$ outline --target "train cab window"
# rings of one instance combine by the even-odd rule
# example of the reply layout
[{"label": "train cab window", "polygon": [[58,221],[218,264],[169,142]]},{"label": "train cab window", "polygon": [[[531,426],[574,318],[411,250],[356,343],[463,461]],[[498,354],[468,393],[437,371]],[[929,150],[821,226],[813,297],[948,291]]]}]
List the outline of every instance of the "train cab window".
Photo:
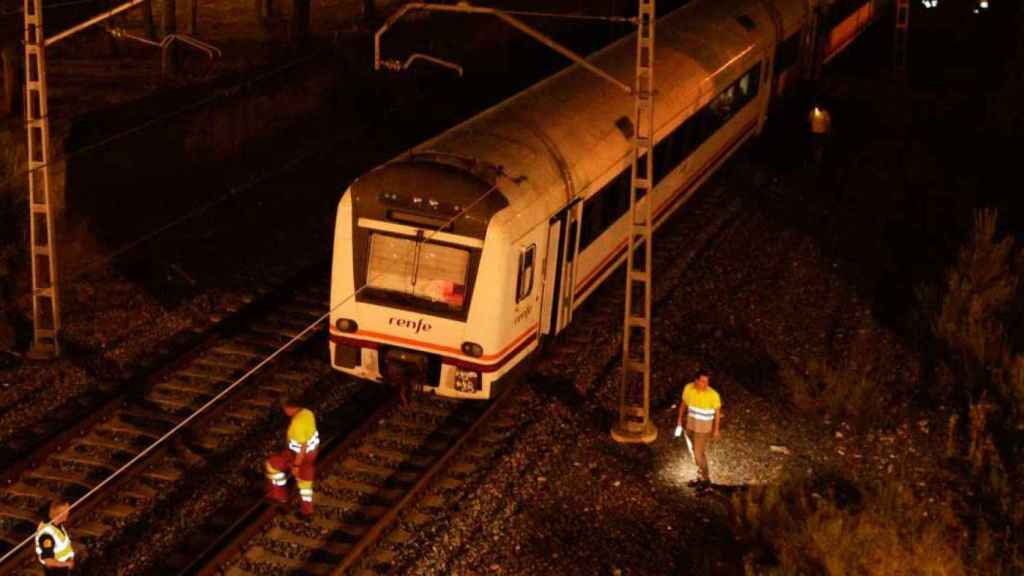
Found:
[{"label": "train cab window", "polygon": [[516,302],[518,303],[530,295],[532,291],[534,281],[535,259],[536,245],[533,244],[521,250],[519,255],[518,272],[516,295]]},{"label": "train cab window", "polygon": [[373,232],[370,241],[366,286],[399,301],[419,308],[449,311],[463,311],[466,296],[466,285],[470,262],[469,250],[453,246],[424,241],[420,239]]}]

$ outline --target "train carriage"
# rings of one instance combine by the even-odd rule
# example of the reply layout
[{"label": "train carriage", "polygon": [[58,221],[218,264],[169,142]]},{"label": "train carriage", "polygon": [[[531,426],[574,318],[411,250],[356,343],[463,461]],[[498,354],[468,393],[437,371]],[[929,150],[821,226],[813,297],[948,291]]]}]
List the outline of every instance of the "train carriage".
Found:
[{"label": "train carriage", "polygon": [[[541,339],[565,329],[575,310],[625,259],[630,175],[633,98],[580,66],[572,66],[359,177],[341,198],[337,213],[331,289],[330,348],[333,367],[361,378],[382,381],[400,373],[440,395],[463,398],[489,398],[502,377],[538,347]],[[656,86],[653,212],[658,227],[744,142],[761,130],[770,103],[798,63],[808,20],[807,0],[708,0],[694,2],[658,19],[655,76]],[[627,37],[594,54],[589,60],[626,84],[632,83],[635,61],[635,37]]]}]

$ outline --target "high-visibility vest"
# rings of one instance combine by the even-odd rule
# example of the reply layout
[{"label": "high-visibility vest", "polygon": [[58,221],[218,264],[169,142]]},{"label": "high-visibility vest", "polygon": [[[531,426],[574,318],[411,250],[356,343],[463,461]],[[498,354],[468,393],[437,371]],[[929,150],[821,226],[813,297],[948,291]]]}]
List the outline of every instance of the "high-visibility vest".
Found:
[{"label": "high-visibility vest", "polygon": [[289,449],[296,453],[300,453],[304,445],[307,453],[312,451],[318,447],[319,443],[319,437],[315,422],[315,417],[311,411],[303,408],[292,417],[287,433],[289,445]]},{"label": "high-visibility vest", "polygon": [[702,391],[697,389],[694,384],[690,383],[683,389],[682,400],[687,407],[687,429],[696,432],[711,432],[717,411],[721,408],[721,400],[718,392],[709,387]]},{"label": "high-visibility vest", "polygon": [[45,565],[43,556],[44,552],[44,547],[43,536],[50,536],[53,541],[53,558],[62,562],[72,559],[75,556],[69,536],[62,528],[50,523],[40,523],[35,537],[35,541],[37,556],[40,562]]}]

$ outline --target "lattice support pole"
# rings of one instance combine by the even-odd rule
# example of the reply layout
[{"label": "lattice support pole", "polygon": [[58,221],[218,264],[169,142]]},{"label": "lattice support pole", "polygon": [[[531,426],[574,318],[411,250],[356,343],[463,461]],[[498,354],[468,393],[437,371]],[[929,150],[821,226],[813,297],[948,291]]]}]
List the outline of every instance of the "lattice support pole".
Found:
[{"label": "lattice support pole", "polygon": [[24,28],[26,111],[31,270],[32,274],[33,340],[28,356],[43,359],[59,356],[60,314],[55,223],[49,165],[51,159],[42,4],[42,0],[24,0]]},{"label": "lattice support pole", "polygon": [[634,126],[630,202],[630,227],[627,245],[627,273],[622,355],[623,367],[619,398],[619,416],[611,431],[612,439],[622,443],[651,443],[657,438],[657,431],[650,416],[652,267],[653,233],[652,209],[654,124],[654,82],[655,6],[654,0],[639,0],[635,89],[634,94]]}]

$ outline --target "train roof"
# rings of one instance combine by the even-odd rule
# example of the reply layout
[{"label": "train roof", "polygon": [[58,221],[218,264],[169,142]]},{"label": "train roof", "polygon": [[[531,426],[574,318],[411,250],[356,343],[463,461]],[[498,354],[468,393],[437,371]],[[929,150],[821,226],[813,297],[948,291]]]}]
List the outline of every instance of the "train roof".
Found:
[{"label": "train roof", "polygon": [[[620,126],[633,116],[633,98],[612,83],[575,64],[411,150],[411,154],[435,154],[466,158],[501,167],[510,180],[500,185],[512,208],[496,216],[495,220],[523,233],[578,196],[587,196],[612,170],[616,174],[628,160],[630,143]],[[659,137],[709,101],[717,93],[762,58],[762,46],[773,46],[776,25],[762,0],[697,0],[658,19],[656,29],[655,68],[655,127]],[[633,86],[636,54],[634,33],[591,55],[589,61],[627,85]],[[797,27],[803,0],[774,0],[784,28]]]},{"label": "train roof", "polygon": [[[385,165],[366,174],[353,183],[351,190],[353,206],[359,216],[379,220],[396,220],[430,229],[443,229],[459,235],[484,238],[491,217],[509,205],[494,178],[483,170],[474,170],[473,167],[433,156],[422,158],[414,157]],[[432,194],[424,182],[431,182],[436,189],[442,190],[444,194]]]}]

